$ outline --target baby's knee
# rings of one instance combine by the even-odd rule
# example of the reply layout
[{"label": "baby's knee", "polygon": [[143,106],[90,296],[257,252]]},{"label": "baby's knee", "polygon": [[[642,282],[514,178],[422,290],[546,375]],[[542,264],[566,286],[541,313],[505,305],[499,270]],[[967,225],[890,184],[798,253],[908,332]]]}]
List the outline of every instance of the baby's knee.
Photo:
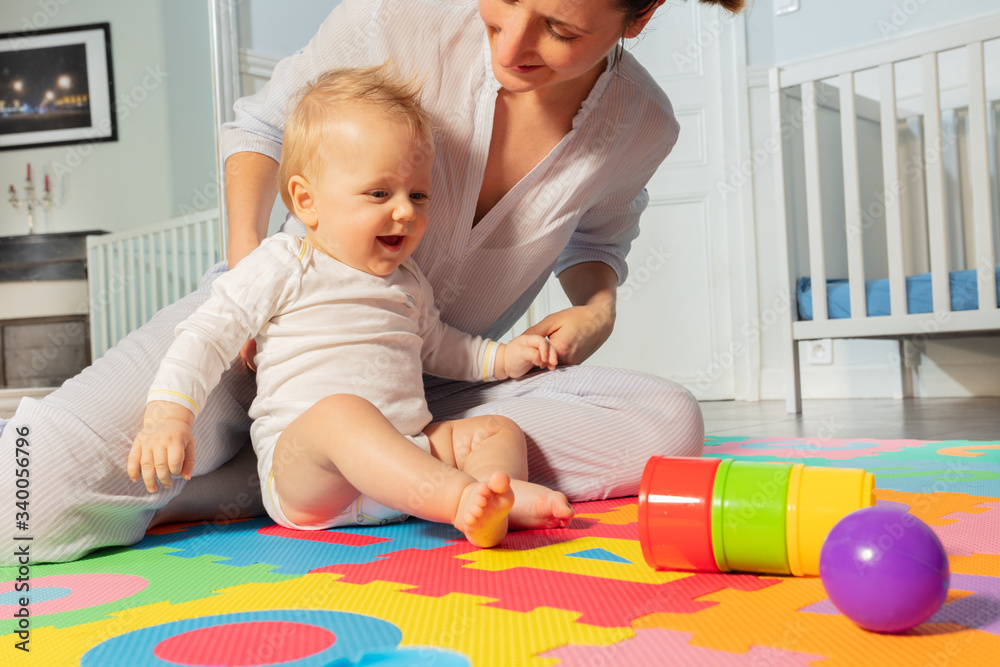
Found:
[{"label": "baby's knee", "polygon": [[512,419],[499,415],[492,414],[469,418],[464,428],[459,428],[454,431],[454,443],[457,457],[461,460],[475,449],[482,443],[499,439],[517,446],[523,447],[525,442],[523,431]]},{"label": "baby's knee", "polygon": [[495,436],[503,436],[511,438],[523,440],[524,436],[522,430],[516,422],[509,418],[501,415],[486,415],[479,418],[482,421],[477,426],[473,440],[473,445],[487,438]]}]

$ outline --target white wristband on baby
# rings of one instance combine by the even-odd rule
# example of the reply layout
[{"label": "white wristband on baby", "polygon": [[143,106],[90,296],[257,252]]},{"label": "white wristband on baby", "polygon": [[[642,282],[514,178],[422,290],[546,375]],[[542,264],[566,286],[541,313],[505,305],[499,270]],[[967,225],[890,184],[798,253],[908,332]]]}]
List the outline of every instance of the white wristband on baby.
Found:
[{"label": "white wristband on baby", "polygon": [[490,341],[487,348],[484,360],[483,378],[484,382],[488,382],[494,378],[495,366],[496,358],[499,351],[499,345],[494,341]]}]

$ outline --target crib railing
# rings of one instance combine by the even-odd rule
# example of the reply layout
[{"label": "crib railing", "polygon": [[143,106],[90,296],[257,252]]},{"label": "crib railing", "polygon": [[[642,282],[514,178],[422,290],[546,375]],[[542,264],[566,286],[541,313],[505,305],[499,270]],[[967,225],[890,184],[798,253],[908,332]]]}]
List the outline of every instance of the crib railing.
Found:
[{"label": "crib railing", "polygon": [[[996,256],[989,148],[987,92],[983,43],[1000,37],[1000,15],[977,21],[770,71],[771,124],[776,147],[772,150],[776,177],[776,212],[782,253],[781,280],[796,295],[796,250],[791,226],[801,231],[801,221],[789,222],[787,150],[790,123],[796,123],[801,131],[808,259],[808,268],[800,274],[811,276],[812,321],[797,321],[794,307],[790,316],[789,377],[789,411],[799,412],[798,340],[834,337],[894,336],[927,333],[927,315],[909,315],[907,309],[904,234],[913,233],[899,193],[902,182],[896,71],[899,63],[919,58],[922,71],[922,101],[923,155],[919,157],[923,191],[922,220],[926,220],[927,250],[931,275],[935,333],[997,329]],[[973,257],[978,279],[978,310],[950,313],[949,269],[949,263],[948,194],[942,148],[942,92],[939,83],[939,53],[963,48],[967,65],[967,89],[962,96],[967,102],[967,164],[963,166],[972,200]],[[891,317],[867,317],[864,233],[859,152],[856,77],[862,71],[877,69],[882,163],[882,200]],[[842,224],[846,239],[847,271],[851,316],[845,319],[829,320],[826,287],[828,274],[823,231],[830,224]],[[839,107],[842,167],[820,148],[818,90],[835,90],[823,82],[834,83],[840,94],[829,104]],[[825,220],[822,179],[822,169],[843,169],[843,220]],[[789,91],[800,86],[801,111],[791,120],[782,105]]]},{"label": "crib railing", "polygon": [[87,238],[87,250],[92,360],[96,359],[128,334],[146,322],[159,310],[194,290],[203,274],[223,257],[220,233],[220,216],[217,210],[202,212],[131,230]]}]

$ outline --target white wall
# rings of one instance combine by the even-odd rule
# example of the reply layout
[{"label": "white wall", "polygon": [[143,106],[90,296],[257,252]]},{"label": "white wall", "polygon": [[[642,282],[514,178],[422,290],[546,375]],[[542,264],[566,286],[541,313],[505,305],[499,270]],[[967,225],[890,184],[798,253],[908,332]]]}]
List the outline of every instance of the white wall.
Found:
[{"label": "white wall", "polygon": [[285,0],[247,0],[240,6],[239,15],[240,47],[262,53],[282,57],[290,55],[304,46],[315,33],[319,25],[339,2],[339,0],[295,0],[294,5]]},{"label": "white wall", "polygon": [[170,74],[167,81],[168,127],[171,174],[171,217],[219,206],[218,169],[216,155],[216,132],[214,114],[209,12],[206,0],[162,0],[161,16],[164,36],[166,69]]},{"label": "white wall", "polygon": [[[776,314],[783,308],[785,288],[778,278],[778,248],[775,218],[773,164],[765,147],[770,137],[767,67],[808,58],[965,21],[1000,10],[997,0],[848,0],[801,0],[800,11],[775,17],[772,0],[755,0],[747,21],[751,126],[754,157],[748,161],[752,169],[758,246],[758,281],[761,327],[761,398],[784,398],[784,339]],[[915,396],[955,396],[1000,395],[1000,337],[922,341],[904,351]],[[809,365],[803,361],[803,394],[807,397],[896,397],[902,389],[899,369],[900,348],[896,341],[864,340],[836,340],[833,346],[833,365]],[[804,360],[806,350],[804,342],[800,349]]]},{"label": "white wall", "polygon": [[[177,175],[187,173],[202,177],[206,164],[211,166],[215,154],[210,79],[196,79],[192,73],[196,58],[207,54],[207,8],[203,0],[98,0],[40,3],[35,0],[5,0],[0,5],[0,33],[105,22],[110,24],[119,141],[0,152],[0,184],[23,187],[26,163],[31,162],[37,188],[44,168],[52,174],[53,188],[62,199],[61,206],[37,218],[40,232],[57,232],[92,229],[121,230],[169,218],[184,204],[192,201],[189,184]],[[0,236],[27,233],[26,213],[0,204]],[[165,23],[172,23],[174,30],[167,42]],[[180,119],[182,109],[190,110],[190,117]],[[207,116],[196,110],[199,106],[209,110]],[[205,71],[210,72],[210,63],[205,61]],[[198,40],[206,40],[204,49]]]}]

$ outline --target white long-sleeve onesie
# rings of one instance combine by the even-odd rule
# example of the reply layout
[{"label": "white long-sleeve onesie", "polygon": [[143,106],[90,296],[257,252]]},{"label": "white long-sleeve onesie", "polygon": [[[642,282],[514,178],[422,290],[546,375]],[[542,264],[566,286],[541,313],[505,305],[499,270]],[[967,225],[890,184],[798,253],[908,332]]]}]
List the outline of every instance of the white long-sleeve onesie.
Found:
[{"label": "white long-sleeve onesie", "polygon": [[384,278],[359,271],[313,248],[306,240],[281,232],[263,241],[260,247],[215,281],[211,298],[177,327],[177,335],[158,371],[147,399],[176,402],[197,413],[248,337],[257,339],[257,394],[249,413],[253,421],[251,436],[261,467],[261,480],[267,482],[274,442],[291,422],[320,399],[333,394],[352,393],[371,401],[404,436],[418,435],[431,419],[424,394],[422,372],[459,380],[489,380],[497,346],[442,323],[433,301],[432,287],[411,259]]}]

